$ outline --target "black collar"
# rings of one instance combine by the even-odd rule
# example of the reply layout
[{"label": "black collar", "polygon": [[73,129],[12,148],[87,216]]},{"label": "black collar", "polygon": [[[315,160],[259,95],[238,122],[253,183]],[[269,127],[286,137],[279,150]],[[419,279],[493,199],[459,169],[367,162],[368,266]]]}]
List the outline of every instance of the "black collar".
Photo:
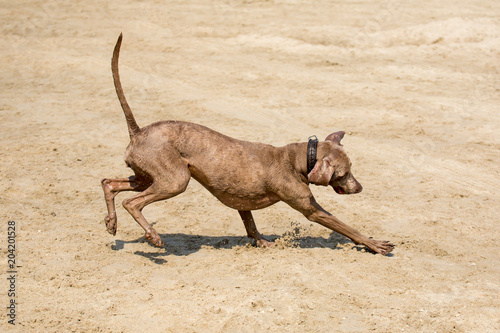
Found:
[{"label": "black collar", "polygon": [[317,157],[316,158],[317,152],[317,147],[318,141],[317,137],[314,135],[310,137],[309,137],[308,141],[307,152],[307,175],[311,172],[315,165]]}]

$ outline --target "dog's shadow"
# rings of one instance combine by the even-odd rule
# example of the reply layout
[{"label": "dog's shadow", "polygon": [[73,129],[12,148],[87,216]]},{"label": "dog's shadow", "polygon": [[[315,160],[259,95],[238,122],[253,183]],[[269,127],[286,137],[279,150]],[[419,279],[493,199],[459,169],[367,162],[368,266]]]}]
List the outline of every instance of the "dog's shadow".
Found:
[{"label": "dog's shadow", "polygon": [[[205,236],[185,234],[177,233],[179,234],[161,234],[160,236],[165,244],[164,251],[158,252],[135,251],[134,254],[142,256],[149,259],[157,264],[163,264],[167,262],[166,257],[171,255],[182,256],[187,256],[196,252],[205,247],[216,249],[230,249],[238,247],[255,246],[255,242],[244,236]],[[333,232],[328,238],[307,236],[289,239],[276,235],[269,235],[265,237],[269,240],[276,242],[277,249],[290,248],[319,248],[340,249],[339,245],[348,244],[353,244],[350,240]],[[111,249],[115,251],[123,250],[127,244],[136,243],[147,243],[144,237],[128,241],[120,240],[116,240],[115,244],[111,245]]]}]

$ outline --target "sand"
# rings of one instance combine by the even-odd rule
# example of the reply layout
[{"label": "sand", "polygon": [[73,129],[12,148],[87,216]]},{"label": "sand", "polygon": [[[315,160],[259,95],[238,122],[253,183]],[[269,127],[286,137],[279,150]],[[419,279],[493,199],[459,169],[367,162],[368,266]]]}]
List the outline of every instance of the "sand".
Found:
[{"label": "sand", "polygon": [[[500,328],[500,250],[499,241],[500,155],[500,3],[496,1],[287,1],[125,1],[2,1],[0,8],[0,187],[0,246],[2,253],[0,331],[35,332],[498,332]],[[132,194],[124,192],[117,197],[118,235],[107,234],[103,221],[106,211],[99,180],[132,175],[122,160],[129,134],[114,90],[110,70],[111,51],[120,32],[124,34],[120,67],[125,93],[140,125],[170,119],[196,122],[236,138],[281,146],[317,135],[321,140],[334,131],[347,131],[343,143],[353,163],[353,173],[365,188],[361,194],[340,197],[331,188],[311,187],[320,205],[368,236],[392,241],[397,246],[391,256],[374,255],[341,236],[311,222],[283,203],[253,213],[260,231],[280,244],[274,249],[252,247],[237,212],[222,205],[193,179],[184,194],[149,206],[143,211],[167,245],[162,250],[145,243],[142,230],[119,203]],[[8,221],[15,221],[15,297],[9,297]],[[8,323],[9,300],[15,300],[15,326]]]}]

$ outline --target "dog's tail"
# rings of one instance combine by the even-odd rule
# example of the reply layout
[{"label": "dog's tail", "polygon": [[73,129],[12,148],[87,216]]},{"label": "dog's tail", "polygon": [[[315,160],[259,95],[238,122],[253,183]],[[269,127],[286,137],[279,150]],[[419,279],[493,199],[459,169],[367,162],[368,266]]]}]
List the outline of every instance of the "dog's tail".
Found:
[{"label": "dog's tail", "polygon": [[111,65],[113,78],[116,92],[125,116],[127,122],[130,138],[134,137],[140,130],[140,128],[137,123],[134,117],[131,109],[127,102],[121,85],[119,73],[118,68],[118,63],[119,55],[122,39],[122,34],[120,34],[116,43],[113,53]]}]

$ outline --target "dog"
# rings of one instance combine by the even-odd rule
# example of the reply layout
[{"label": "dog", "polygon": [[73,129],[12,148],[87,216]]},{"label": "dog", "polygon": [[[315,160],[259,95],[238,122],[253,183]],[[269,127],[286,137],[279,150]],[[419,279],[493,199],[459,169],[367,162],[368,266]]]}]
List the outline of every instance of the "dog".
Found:
[{"label": "dog", "polygon": [[124,95],[119,76],[118,65],[119,53],[123,37],[121,33],[114,48],[112,59],[112,73],[116,92],[125,116],[131,141],[125,151],[125,163],[135,172],[133,176],[120,179],[105,179],[101,181],[108,212],[105,221],[108,232],[116,236],[117,222],[114,199],[119,192],[126,191],[141,192],[123,201],[123,206],[141,226],[145,231],[145,238],[152,246],[163,247],[164,243],[156,231],[147,221],[142,213],[143,207],[154,202],[171,198],[185,191],[191,177],[197,181],[225,205],[238,211],[246,229],[248,237],[254,239],[258,247],[271,247],[275,244],[267,240],[257,230],[251,211],[268,207],[281,200],[301,213],[309,220],[320,224],[351,239],[356,244],[362,244],[375,253],[386,255],[393,250],[394,245],[387,241],[381,241],[366,237],[353,228],[345,224],[325,210],[316,201],[308,185],[330,186],[339,194],[352,194],[362,192],[362,187],[351,172],[351,163],[341,144],[345,132],[336,132],[329,135],[321,142],[311,139],[306,143],[292,143],[282,147],[275,147],[271,145],[237,140],[198,124],[180,121],[162,121],[140,128],[137,123]]}]

